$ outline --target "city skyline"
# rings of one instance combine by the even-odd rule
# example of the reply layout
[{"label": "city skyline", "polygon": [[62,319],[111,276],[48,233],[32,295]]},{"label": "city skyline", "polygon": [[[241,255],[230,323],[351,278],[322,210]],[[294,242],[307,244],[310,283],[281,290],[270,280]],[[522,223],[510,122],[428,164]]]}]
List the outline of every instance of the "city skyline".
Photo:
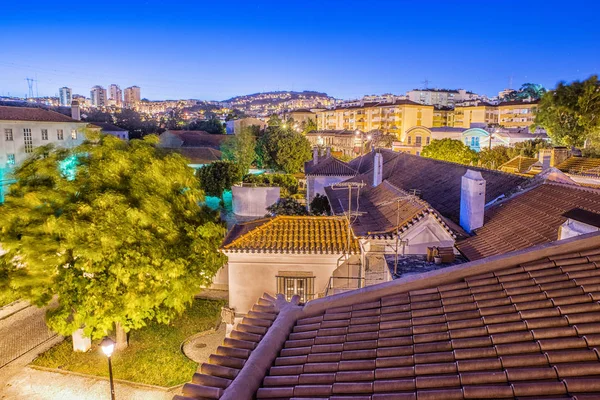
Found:
[{"label": "city skyline", "polygon": [[[144,97],[154,100],[186,98],[217,100],[258,92],[284,90],[317,90],[338,98],[357,98],[367,94],[400,93],[425,86],[444,88],[461,88],[492,96],[512,83],[513,89],[526,82],[535,82],[551,88],[560,80],[584,79],[600,71],[600,54],[592,51],[600,36],[594,28],[593,19],[600,7],[575,1],[570,8],[583,10],[576,19],[564,19],[562,8],[535,1],[513,7],[505,4],[482,5],[466,0],[459,5],[440,2],[429,2],[426,10],[419,4],[385,1],[365,7],[362,3],[349,1],[343,5],[304,2],[302,8],[271,2],[229,2],[226,8],[215,4],[182,3],[177,9],[164,9],[157,1],[118,3],[109,0],[101,5],[80,5],[76,9],[67,3],[52,6],[36,1],[28,11],[13,4],[6,5],[0,21],[7,32],[19,32],[19,41],[12,40],[13,35],[4,35],[0,40],[5,56],[0,63],[0,94],[22,96],[27,93],[27,77],[36,79],[39,96],[55,96],[63,85],[72,88],[74,94],[87,94],[94,85],[108,86],[114,82],[123,88],[135,85],[144,88]],[[89,16],[110,11],[113,18],[102,23],[95,34],[79,34],[89,28]],[[70,28],[65,36],[65,23]]]}]

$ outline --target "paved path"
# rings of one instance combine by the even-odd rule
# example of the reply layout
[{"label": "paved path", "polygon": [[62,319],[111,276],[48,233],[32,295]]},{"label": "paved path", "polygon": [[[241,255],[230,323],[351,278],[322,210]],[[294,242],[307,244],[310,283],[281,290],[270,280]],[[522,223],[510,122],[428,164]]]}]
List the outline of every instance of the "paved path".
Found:
[{"label": "paved path", "polygon": [[[8,381],[0,383],[0,399],[5,400],[89,400],[110,399],[109,381],[103,379],[36,370],[32,368],[25,367]],[[156,389],[126,385],[116,382],[115,387],[115,398],[125,400],[171,400],[174,393]]]},{"label": "paved path", "polygon": [[0,320],[0,370],[23,355],[51,341],[57,337],[57,334],[53,332],[46,326],[45,319],[45,310],[32,306],[17,308],[14,312],[9,314]]}]

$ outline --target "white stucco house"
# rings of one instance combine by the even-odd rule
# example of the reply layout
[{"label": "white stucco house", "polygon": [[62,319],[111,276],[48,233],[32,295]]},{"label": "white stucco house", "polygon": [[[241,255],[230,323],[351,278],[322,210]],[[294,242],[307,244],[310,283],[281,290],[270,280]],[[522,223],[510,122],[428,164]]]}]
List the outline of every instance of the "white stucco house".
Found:
[{"label": "white stucco house", "polygon": [[356,175],[357,171],[344,162],[330,155],[328,149],[326,155],[321,157],[318,153],[318,148],[313,148],[313,159],[305,163],[305,173],[307,185],[306,194],[307,205],[310,207],[311,202],[317,194],[325,195],[325,187],[327,187],[349,179]]}]

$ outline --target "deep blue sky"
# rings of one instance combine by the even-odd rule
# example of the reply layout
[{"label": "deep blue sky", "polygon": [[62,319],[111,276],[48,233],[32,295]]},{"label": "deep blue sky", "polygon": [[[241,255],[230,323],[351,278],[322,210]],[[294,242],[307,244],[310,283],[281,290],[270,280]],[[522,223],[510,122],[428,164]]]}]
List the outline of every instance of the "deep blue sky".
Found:
[{"label": "deep blue sky", "polygon": [[462,88],[491,95],[506,87],[511,75],[515,86],[530,81],[552,87],[560,80],[582,79],[600,71],[600,3],[594,0],[453,1],[325,1],[226,1],[163,1],[106,0],[101,2],[61,1],[0,1],[0,94],[25,95],[27,91],[26,77],[37,77],[39,95],[56,95],[60,86],[70,86],[77,93],[89,95],[90,86],[117,83],[123,88],[135,84],[142,88],[142,96],[150,99],[191,98],[223,100],[232,96],[270,90],[319,90],[340,98],[353,98],[366,94],[403,93],[428,79],[432,87]]}]

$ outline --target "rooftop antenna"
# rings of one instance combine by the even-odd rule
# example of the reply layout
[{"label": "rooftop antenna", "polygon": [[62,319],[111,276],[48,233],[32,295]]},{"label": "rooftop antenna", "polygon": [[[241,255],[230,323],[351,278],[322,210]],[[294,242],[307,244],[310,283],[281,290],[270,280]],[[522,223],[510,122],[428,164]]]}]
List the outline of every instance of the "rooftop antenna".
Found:
[{"label": "rooftop antenna", "polygon": [[429,88],[429,84],[430,82],[426,77],[425,80],[420,83],[423,83],[424,87],[424,89],[425,89]]},{"label": "rooftop antenna", "polygon": [[513,75],[510,75],[509,78],[508,89],[512,89],[513,85]]},{"label": "rooftop antenna", "polygon": [[33,96],[33,84],[35,80],[32,78],[28,78],[27,76],[26,80],[28,85],[28,98],[32,98]]}]

